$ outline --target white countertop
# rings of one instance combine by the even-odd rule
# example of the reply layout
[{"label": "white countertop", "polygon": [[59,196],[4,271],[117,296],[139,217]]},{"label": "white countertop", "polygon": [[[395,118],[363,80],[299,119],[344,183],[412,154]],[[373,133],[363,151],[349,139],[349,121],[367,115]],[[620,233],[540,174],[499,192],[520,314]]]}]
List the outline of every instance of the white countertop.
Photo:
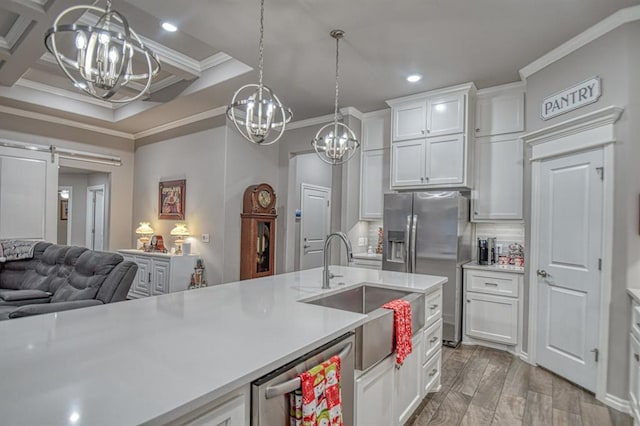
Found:
[{"label": "white countertop", "polygon": [[382,254],[376,254],[360,253],[356,253],[352,255],[354,259],[360,259],[367,260],[382,261]]},{"label": "white countertop", "polygon": [[[3,424],[28,425],[42,424],[111,425],[137,424],[151,420],[168,421],[220,397],[360,325],[364,319],[364,315],[297,302],[321,293],[321,268],[95,307],[0,322],[0,416]],[[362,282],[413,289],[425,293],[447,281],[445,277],[333,266],[332,272],[345,276],[332,280],[333,289],[324,292],[335,292]]]},{"label": "white countertop", "polygon": [[499,272],[507,272],[511,273],[524,274],[524,267],[520,266],[510,265],[501,265],[497,264],[491,265],[481,265],[475,262],[471,262],[463,265],[463,268],[466,269],[485,270]]},{"label": "white countertop", "polygon": [[640,304],[640,289],[632,289],[628,288],[627,291],[630,296],[638,303]]}]

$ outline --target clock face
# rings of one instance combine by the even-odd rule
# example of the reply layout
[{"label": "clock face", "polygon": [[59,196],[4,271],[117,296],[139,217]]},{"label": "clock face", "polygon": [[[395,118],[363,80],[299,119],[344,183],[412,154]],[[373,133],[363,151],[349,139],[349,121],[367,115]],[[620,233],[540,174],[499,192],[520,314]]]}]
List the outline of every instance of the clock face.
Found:
[{"label": "clock face", "polygon": [[260,205],[262,208],[266,208],[270,205],[271,201],[271,194],[268,190],[264,189],[258,193],[258,201]]}]

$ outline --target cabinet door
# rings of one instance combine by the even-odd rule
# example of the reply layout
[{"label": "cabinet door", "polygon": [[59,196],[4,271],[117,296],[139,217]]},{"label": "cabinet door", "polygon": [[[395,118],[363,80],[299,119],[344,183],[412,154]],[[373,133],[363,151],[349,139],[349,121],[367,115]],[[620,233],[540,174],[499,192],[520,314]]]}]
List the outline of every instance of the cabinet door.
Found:
[{"label": "cabinet door", "polygon": [[631,333],[630,338],[629,374],[630,376],[629,400],[633,413],[637,420],[640,416],[640,344],[633,334]]},{"label": "cabinet door", "polygon": [[381,113],[376,115],[364,118],[362,122],[362,150],[365,151],[381,149],[385,148],[385,137],[388,141],[388,130],[385,130],[385,118],[388,117],[389,112],[387,109],[384,114]]},{"label": "cabinet door", "polygon": [[484,136],[518,132],[524,131],[524,92],[518,92],[514,93],[508,93],[488,95],[478,95],[476,106],[476,125],[475,132],[476,136]]},{"label": "cabinet door", "polygon": [[425,139],[402,142],[392,144],[392,159],[391,172],[392,176],[391,181],[391,186],[397,187],[408,186],[418,186],[424,184],[425,150]]},{"label": "cabinet door", "polygon": [[422,332],[419,332],[413,339],[413,350],[405,359],[402,365],[399,369],[394,369],[394,405],[394,416],[395,424],[403,426],[420,403],[422,392]]},{"label": "cabinet door", "polygon": [[476,338],[509,345],[515,345],[518,341],[518,299],[508,297],[496,296],[467,292],[467,311],[465,322],[467,335]]},{"label": "cabinet door", "polygon": [[356,415],[355,424],[359,426],[386,426],[395,425],[393,410],[388,408],[393,406],[394,366],[395,360],[394,356],[389,356],[384,360],[367,372],[356,379],[355,384],[356,392],[355,405],[355,411]]},{"label": "cabinet door", "polygon": [[248,419],[245,418],[246,404],[244,395],[240,395],[221,405],[204,413],[196,418],[181,424],[184,426],[244,426],[248,424]]},{"label": "cabinet door", "polygon": [[370,151],[364,151],[362,154],[361,194],[361,219],[382,219],[383,213],[383,194],[384,190],[383,183],[384,157],[384,149]]},{"label": "cabinet door", "polygon": [[152,277],[152,286],[151,291],[153,295],[166,294],[170,292],[169,286],[170,280],[170,268],[169,261],[165,260],[153,259],[152,266],[153,266]]},{"label": "cabinet door", "polygon": [[465,94],[451,94],[427,99],[427,137],[433,137],[461,133],[465,131]]},{"label": "cabinet door", "polygon": [[515,345],[517,341],[518,299],[506,297],[496,296],[467,292],[466,299],[466,316],[465,320],[466,334],[471,337],[477,338],[510,345]]},{"label": "cabinet door", "polygon": [[139,257],[135,257],[135,262],[138,266],[138,271],[129,293],[129,297],[146,297],[151,295],[151,283],[152,279],[151,266],[151,259]]},{"label": "cabinet door", "polygon": [[476,139],[476,161],[475,165],[476,177],[475,185],[476,189],[473,199],[472,212],[472,220],[521,220],[523,216],[523,149],[522,142],[518,136],[503,136],[499,137]]},{"label": "cabinet door", "polygon": [[454,135],[435,138],[428,138],[426,144],[426,170],[425,183],[429,185],[462,184],[464,177],[464,134]]},{"label": "cabinet door", "polygon": [[397,141],[424,137],[426,128],[426,101],[413,101],[397,106],[393,108],[393,141]]}]

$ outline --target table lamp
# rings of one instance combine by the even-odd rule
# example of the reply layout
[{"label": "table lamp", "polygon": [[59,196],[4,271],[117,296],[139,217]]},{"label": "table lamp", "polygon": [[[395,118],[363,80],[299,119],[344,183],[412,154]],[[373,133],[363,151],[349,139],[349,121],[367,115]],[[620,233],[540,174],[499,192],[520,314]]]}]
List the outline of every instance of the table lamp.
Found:
[{"label": "table lamp", "polygon": [[147,244],[150,240],[150,236],[154,234],[154,230],[150,226],[150,222],[140,222],[140,226],[135,230],[135,233],[140,236],[139,239],[142,244],[142,250],[147,251],[148,249]]},{"label": "table lamp", "polygon": [[182,254],[182,244],[184,243],[184,239],[190,235],[190,234],[185,223],[176,223],[175,227],[170,231],[170,235],[177,237],[175,241],[176,245],[176,254]]}]

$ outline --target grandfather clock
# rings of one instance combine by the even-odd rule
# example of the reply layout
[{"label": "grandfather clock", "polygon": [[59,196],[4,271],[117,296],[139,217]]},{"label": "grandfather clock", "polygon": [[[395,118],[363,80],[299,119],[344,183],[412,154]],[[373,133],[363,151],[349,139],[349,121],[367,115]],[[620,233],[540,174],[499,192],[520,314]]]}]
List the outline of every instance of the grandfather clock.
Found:
[{"label": "grandfather clock", "polygon": [[245,190],[243,200],[243,212],[241,216],[241,247],[240,280],[249,279],[273,275],[275,267],[274,263],[276,226],[276,211],[275,206],[276,196],[272,187],[265,183],[250,186]]}]

